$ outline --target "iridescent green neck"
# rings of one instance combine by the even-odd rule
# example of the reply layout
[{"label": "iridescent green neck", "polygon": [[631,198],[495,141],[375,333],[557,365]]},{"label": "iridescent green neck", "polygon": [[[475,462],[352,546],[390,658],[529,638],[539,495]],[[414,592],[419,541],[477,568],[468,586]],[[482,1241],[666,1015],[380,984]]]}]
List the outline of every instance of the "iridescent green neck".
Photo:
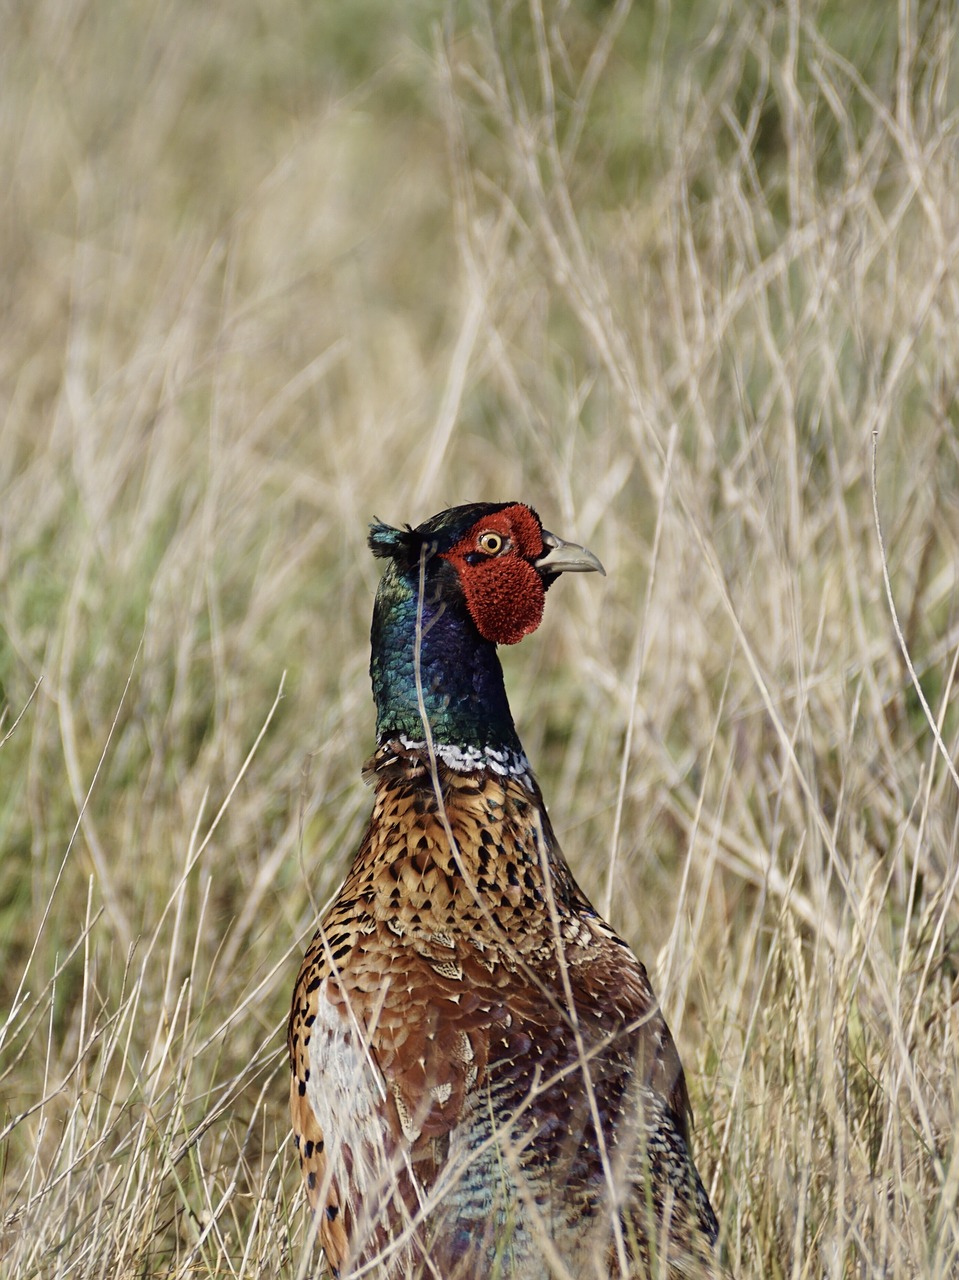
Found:
[{"label": "iridescent green neck", "polygon": [[[441,600],[435,586],[427,583],[423,608],[420,677],[424,707],[436,745],[522,752],[509,708],[496,646],[480,637],[461,601]],[[415,664],[418,569],[403,573],[392,563],[385,573],[377,593],[371,633],[371,675],[377,711],[377,741],[402,736],[416,743],[426,738],[418,696]]]}]

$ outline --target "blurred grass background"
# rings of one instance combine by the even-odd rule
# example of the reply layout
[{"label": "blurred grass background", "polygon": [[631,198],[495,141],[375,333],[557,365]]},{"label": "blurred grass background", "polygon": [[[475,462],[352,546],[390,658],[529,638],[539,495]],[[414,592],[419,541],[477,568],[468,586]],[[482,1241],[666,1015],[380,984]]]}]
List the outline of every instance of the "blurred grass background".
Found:
[{"label": "blurred grass background", "polygon": [[[741,1277],[940,1277],[959,1273],[959,943],[957,805],[959,216],[957,10],[952,4],[720,3],[436,4],[38,0],[4,5],[0,90],[0,1270],[5,1277],[303,1276],[312,1259],[288,1128],[282,1033],[299,956],[358,839],[369,803],[358,771],[373,742],[366,635],[377,570],[363,543],[369,518],[416,522],[460,500],[523,498],[557,531],[596,550],[610,578],[560,584],[538,635],[504,657],[516,717],[577,877],[649,964],[685,1058],[697,1120],[696,1157],[721,1218],[730,1263]],[[885,557],[873,511],[873,448]]]}]

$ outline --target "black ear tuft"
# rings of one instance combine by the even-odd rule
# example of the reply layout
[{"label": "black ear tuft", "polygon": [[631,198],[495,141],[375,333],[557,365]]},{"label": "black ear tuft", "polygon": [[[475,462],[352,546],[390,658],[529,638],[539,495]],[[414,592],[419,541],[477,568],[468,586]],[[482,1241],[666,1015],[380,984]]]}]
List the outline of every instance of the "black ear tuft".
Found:
[{"label": "black ear tuft", "polygon": [[418,560],[423,542],[423,536],[409,525],[402,528],[396,528],[375,519],[369,526],[368,544],[375,557],[395,560],[401,568],[406,569]]},{"label": "black ear tuft", "polygon": [[402,529],[393,527],[375,518],[369,525],[368,544],[374,555],[379,558],[393,558],[398,552],[407,555],[413,529],[408,525]]}]

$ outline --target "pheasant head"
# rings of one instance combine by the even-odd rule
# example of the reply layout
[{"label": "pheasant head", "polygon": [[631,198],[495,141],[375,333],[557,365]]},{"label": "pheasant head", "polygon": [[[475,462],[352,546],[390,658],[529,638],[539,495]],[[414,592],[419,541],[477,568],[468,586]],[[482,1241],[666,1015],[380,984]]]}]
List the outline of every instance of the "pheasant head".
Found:
[{"label": "pheasant head", "polygon": [[389,561],[377,593],[371,635],[371,674],[377,710],[378,741],[398,737],[421,742],[425,736],[424,715],[436,745],[465,750],[521,752],[507,700],[496,646],[515,643],[536,629],[542,618],[546,591],[561,573],[571,571],[604,571],[596,555],[545,530],[537,513],[525,504],[469,504],[447,509],[415,528],[398,529],[378,522],[371,525],[369,541],[373,554]]}]

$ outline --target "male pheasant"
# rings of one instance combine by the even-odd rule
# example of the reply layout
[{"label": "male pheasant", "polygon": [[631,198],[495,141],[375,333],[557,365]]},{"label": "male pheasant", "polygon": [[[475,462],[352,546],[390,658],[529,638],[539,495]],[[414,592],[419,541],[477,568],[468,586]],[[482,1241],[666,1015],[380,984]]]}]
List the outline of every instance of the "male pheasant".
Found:
[{"label": "male pheasant", "polygon": [[375,790],[372,818],[345,882],[321,923],[298,974],[289,1026],[294,1137],[328,1267],[335,1276],[513,1277],[517,1280],[713,1276],[717,1222],[690,1154],[688,1097],[680,1060],[643,966],[590,904],[571,876],[513,724],[496,649],[534,631],[541,620],[546,590],[563,571],[604,571],[595,555],[544,530],[537,514],[523,503],[458,505],[413,529],[371,525],[370,549],[387,562],[373,608],[371,677],[377,710],[377,747],[363,774]]}]

